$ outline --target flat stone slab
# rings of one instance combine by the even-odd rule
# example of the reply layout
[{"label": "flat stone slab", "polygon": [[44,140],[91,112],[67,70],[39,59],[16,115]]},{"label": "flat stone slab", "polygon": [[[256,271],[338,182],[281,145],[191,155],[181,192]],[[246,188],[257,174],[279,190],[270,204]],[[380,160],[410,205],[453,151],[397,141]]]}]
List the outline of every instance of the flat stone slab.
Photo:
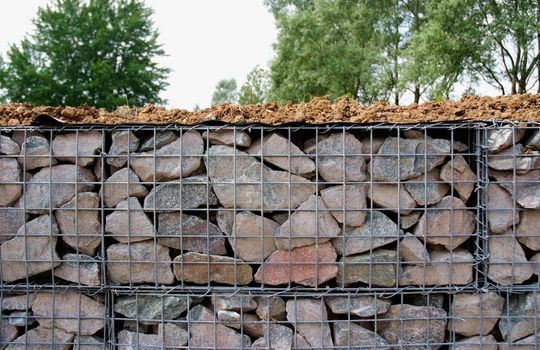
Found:
[{"label": "flat stone slab", "polygon": [[30,309],[35,298],[37,294],[33,293],[24,294],[13,296],[6,295],[2,299],[1,310],[25,310]]},{"label": "flat stone slab", "polygon": [[487,135],[487,145],[488,152],[492,153],[496,153],[506,148],[510,147],[513,143],[518,143],[525,134],[525,130],[511,127],[512,126],[500,127],[488,130]]},{"label": "flat stone slab", "polygon": [[346,186],[340,185],[327,188],[320,192],[322,199],[332,215],[338,222],[353,227],[361,226],[364,222],[367,214],[366,206],[367,208],[366,194],[363,185],[348,185]]},{"label": "flat stone slab", "polygon": [[196,283],[197,284],[206,284],[212,282],[221,283],[231,285],[245,285],[250,283],[253,278],[252,270],[251,266],[241,260],[226,256],[211,255],[194,252],[189,252],[178,256],[174,260],[174,273],[179,281]]},{"label": "flat stone slab", "polygon": [[526,173],[531,170],[540,168],[540,153],[526,148],[521,144],[514,144],[512,147],[493,155],[488,156],[488,166],[493,169],[498,170],[507,170],[512,171],[515,169],[517,173],[522,174]]},{"label": "flat stone slab", "polygon": [[106,207],[113,208],[120,202],[130,197],[135,197],[140,198],[144,197],[148,194],[148,190],[141,184],[138,176],[129,168],[122,168],[106,179],[103,185],[102,193],[104,201]]},{"label": "flat stone slab", "polygon": [[69,253],[64,255],[61,259],[62,261],[60,265],[54,269],[54,275],[65,280],[79,284],[91,286],[101,286],[101,278],[100,261],[92,257],[81,254],[73,254]]},{"label": "flat stone slab", "polygon": [[222,129],[220,130],[214,130],[204,131],[202,135],[203,139],[213,145],[224,145],[240,147],[249,147],[252,142],[249,134],[243,131],[232,129]]},{"label": "flat stone slab", "polygon": [[153,224],[143,209],[137,198],[133,197],[129,197],[129,198],[118,203],[115,211],[107,216],[106,219],[105,232],[121,243],[139,242],[151,239],[155,237],[155,229]]},{"label": "flat stone slab", "polygon": [[178,139],[178,134],[173,131],[164,131],[160,132],[156,130],[153,135],[142,142],[139,149],[139,152],[151,151],[159,149],[166,145],[167,145]]},{"label": "flat stone slab", "polygon": [[192,303],[192,299],[188,296],[179,296],[165,295],[161,296],[149,295],[137,295],[133,296],[122,297],[116,300],[114,304],[114,312],[118,313],[128,318],[138,318],[142,324],[152,323],[156,320],[172,320],[177,318],[189,308]]},{"label": "flat stone slab", "polygon": [[342,284],[346,286],[354,283],[361,282],[371,286],[390,287],[396,286],[396,275],[399,262],[396,251],[384,249],[376,249],[371,252],[355,255],[342,257],[339,262],[339,271],[337,277],[337,284]]},{"label": "flat stone slab", "polygon": [[212,303],[214,306],[215,310],[220,310],[240,312],[245,313],[257,309],[257,303],[254,298],[248,295],[234,295],[228,296],[212,295]]},{"label": "flat stone slab", "polygon": [[334,345],[332,339],[330,327],[328,321],[327,311],[323,300],[319,299],[301,298],[295,298],[287,301],[286,305],[287,319],[295,328],[297,332],[304,336],[312,348],[332,348]]},{"label": "flat stone slab", "polygon": [[528,262],[524,251],[521,245],[512,232],[510,231],[506,233],[497,235],[490,235],[488,238],[488,269],[487,276],[493,281],[501,285],[506,286],[516,284],[520,284],[531,278],[534,272],[534,267]]},{"label": "flat stone slab", "polygon": [[451,318],[448,324],[448,330],[465,336],[486,335],[491,332],[495,325],[498,321],[502,311],[505,299],[492,292],[487,293],[480,293],[476,294],[470,293],[459,293],[455,294],[450,307],[450,312]]},{"label": "flat stone slab", "polygon": [[337,315],[354,315],[360,317],[370,317],[387,312],[391,304],[391,300],[376,296],[366,295],[360,295],[362,296],[339,297],[326,297],[325,302],[332,312]]},{"label": "flat stone slab", "polygon": [[104,143],[102,132],[93,130],[56,135],[52,142],[52,150],[54,155],[58,160],[67,161],[73,163],[77,162],[77,164],[83,167],[91,165],[96,158],[94,156],[98,154],[102,149],[103,141]]}]

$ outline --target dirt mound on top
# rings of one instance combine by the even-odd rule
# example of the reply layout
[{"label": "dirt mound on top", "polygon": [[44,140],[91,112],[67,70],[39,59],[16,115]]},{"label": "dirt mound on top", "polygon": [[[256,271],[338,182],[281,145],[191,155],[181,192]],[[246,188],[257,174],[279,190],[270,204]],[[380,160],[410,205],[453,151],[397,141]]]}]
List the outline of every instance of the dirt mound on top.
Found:
[{"label": "dirt mound on top", "polygon": [[394,106],[381,102],[366,107],[348,98],[342,98],[332,102],[325,98],[314,98],[309,103],[289,104],[281,107],[274,104],[240,106],[229,104],[218,105],[196,112],[179,109],[168,109],[152,105],[136,108],[121,107],[113,112],[86,106],[75,107],[51,107],[17,103],[0,105],[0,125],[5,126],[30,125],[40,121],[45,115],[67,124],[174,124],[191,125],[211,121],[220,121],[233,124],[261,123],[274,125],[295,122],[314,124],[337,123],[399,123],[444,122],[486,120],[540,121],[540,94],[519,95],[492,97],[465,97],[458,101],[429,102],[404,106]]}]

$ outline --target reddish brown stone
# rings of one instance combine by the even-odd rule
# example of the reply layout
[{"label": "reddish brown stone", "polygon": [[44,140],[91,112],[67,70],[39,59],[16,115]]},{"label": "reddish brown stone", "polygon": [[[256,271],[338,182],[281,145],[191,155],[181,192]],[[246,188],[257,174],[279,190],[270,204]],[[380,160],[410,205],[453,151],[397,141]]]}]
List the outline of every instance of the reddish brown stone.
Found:
[{"label": "reddish brown stone", "polygon": [[461,199],[465,202],[468,200],[476,184],[476,177],[465,160],[461,155],[457,154],[441,168],[440,178],[450,184],[458,194]]},{"label": "reddish brown stone", "polygon": [[174,273],[179,281],[190,282],[200,284],[204,284],[212,282],[221,283],[232,285],[245,285],[250,283],[253,279],[251,266],[241,260],[231,257],[205,254],[194,252],[189,252],[175,258],[173,267]]}]

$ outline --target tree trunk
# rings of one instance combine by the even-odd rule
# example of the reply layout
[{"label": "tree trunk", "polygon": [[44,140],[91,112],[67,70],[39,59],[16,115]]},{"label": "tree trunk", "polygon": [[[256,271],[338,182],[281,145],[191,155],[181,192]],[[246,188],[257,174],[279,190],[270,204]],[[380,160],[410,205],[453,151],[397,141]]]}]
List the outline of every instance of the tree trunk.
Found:
[{"label": "tree trunk", "polygon": [[420,100],[420,87],[417,85],[415,85],[414,90],[414,103],[418,104]]}]

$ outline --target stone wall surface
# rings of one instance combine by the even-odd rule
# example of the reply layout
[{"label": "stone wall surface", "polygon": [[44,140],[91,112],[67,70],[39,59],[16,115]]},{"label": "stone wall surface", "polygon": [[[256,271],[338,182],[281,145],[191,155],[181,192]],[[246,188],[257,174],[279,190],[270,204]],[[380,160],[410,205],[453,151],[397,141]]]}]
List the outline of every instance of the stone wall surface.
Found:
[{"label": "stone wall surface", "polygon": [[538,283],[540,247],[540,126],[533,124],[456,124],[272,127],[253,126],[139,127],[49,127],[0,129],[0,268],[2,306],[0,348],[109,349],[238,348],[342,348],[351,345],[369,348],[485,348],[538,346],[540,298]]}]

